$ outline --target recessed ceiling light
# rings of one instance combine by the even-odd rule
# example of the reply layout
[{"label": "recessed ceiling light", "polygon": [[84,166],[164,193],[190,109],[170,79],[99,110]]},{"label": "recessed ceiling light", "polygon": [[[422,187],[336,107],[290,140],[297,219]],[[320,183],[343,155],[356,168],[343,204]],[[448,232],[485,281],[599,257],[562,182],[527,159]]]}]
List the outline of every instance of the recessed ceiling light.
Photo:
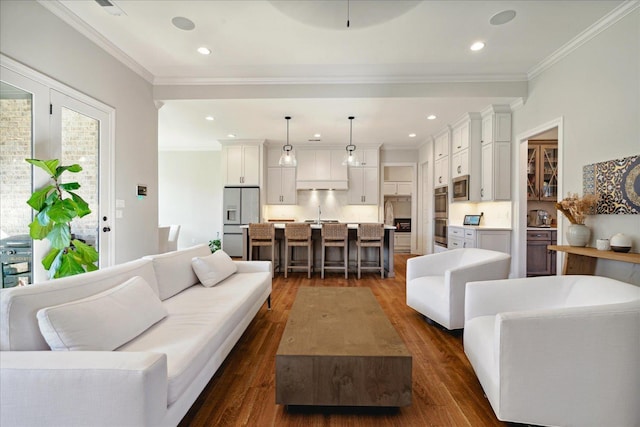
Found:
[{"label": "recessed ceiling light", "polygon": [[234,138],[237,136],[234,134],[228,134],[227,137],[230,138]]},{"label": "recessed ceiling light", "polygon": [[195,27],[195,23],[189,19],[184,17],[180,17],[178,16],[173,18],[172,18],[171,22],[176,28],[187,31],[193,30]]},{"label": "recessed ceiling light", "polygon": [[197,49],[198,53],[199,53],[203,55],[207,55],[211,54],[211,50],[209,48],[205,47],[200,47]]},{"label": "recessed ceiling light", "polygon": [[320,133],[316,133],[312,136],[314,136],[314,138],[320,138],[321,136],[321,134]]},{"label": "recessed ceiling light", "polygon": [[470,48],[473,51],[478,51],[484,48],[485,47],[485,43],[480,41],[477,41],[472,44]]},{"label": "recessed ceiling light", "polygon": [[416,134],[414,133],[410,133],[408,136],[411,138],[415,138],[416,136]]},{"label": "recessed ceiling light", "polygon": [[490,24],[493,25],[502,25],[509,22],[515,18],[516,14],[517,13],[513,10],[505,10],[493,15],[490,19]]},{"label": "recessed ceiling light", "polygon": [[214,117],[212,116],[207,116],[206,115],[205,120],[209,121],[213,121],[214,119]]},{"label": "recessed ceiling light", "polygon": [[426,118],[429,120],[433,120],[437,118],[437,116],[436,116],[432,114],[433,115],[430,115]]}]

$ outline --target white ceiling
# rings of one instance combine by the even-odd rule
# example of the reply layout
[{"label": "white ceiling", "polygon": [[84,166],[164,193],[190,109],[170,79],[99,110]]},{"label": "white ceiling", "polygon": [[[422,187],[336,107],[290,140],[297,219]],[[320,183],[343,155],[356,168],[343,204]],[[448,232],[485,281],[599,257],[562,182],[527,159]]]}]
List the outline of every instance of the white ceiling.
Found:
[{"label": "white ceiling", "polygon": [[[62,0],[54,5],[42,3],[92,38],[157,86],[157,98],[165,103],[160,110],[159,145],[161,149],[214,149],[231,132],[241,139],[265,139],[281,144],[286,136],[285,114],[293,117],[290,123],[291,144],[308,144],[314,133],[322,133],[322,143],[343,144],[348,140],[349,116],[354,115],[354,142],[415,147],[466,112],[479,111],[491,104],[507,104],[527,95],[525,82],[562,48],[622,3],[618,1],[378,1],[350,0],[349,5],[350,28],[346,28],[347,0],[319,1],[152,1],[112,0],[126,15],[111,16],[94,1]],[[513,21],[497,27],[488,23],[491,16],[509,8],[518,13]],[[196,29],[187,32],[174,27],[170,20],[178,15],[193,20]],[[479,39],[487,43],[484,50],[472,53],[468,46]],[[194,95],[194,84],[223,89],[206,94],[206,89]],[[199,46],[209,47],[213,53],[206,57],[195,52]],[[162,87],[170,89],[171,96],[163,96]],[[428,114],[438,115],[436,120],[426,121]],[[209,114],[216,119],[210,122],[203,119]],[[292,87],[300,90],[292,97]]]}]

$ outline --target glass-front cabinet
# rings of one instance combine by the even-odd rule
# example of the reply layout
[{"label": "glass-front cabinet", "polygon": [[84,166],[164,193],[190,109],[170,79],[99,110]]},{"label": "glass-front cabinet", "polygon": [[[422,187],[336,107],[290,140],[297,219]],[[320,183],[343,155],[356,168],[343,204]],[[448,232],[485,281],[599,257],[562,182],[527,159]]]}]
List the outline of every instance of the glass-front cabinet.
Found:
[{"label": "glass-front cabinet", "polygon": [[558,152],[557,141],[534,141],[530,140],[528,144],[527,173],[527,192],[528,200],[557,201],[558,191]]}]

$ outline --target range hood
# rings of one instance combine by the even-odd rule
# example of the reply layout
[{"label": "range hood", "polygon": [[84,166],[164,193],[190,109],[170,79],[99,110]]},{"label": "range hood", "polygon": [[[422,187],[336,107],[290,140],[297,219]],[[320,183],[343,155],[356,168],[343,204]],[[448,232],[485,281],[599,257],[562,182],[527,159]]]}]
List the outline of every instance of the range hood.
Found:
[{"label": "range hood", "polygon": [[324,189],[343,190],[348,190],[348,167],[342,163],[344,155],[344,150],[324,149],[300,149],[297,153],[297,171],[296,190],[303,190]]}]

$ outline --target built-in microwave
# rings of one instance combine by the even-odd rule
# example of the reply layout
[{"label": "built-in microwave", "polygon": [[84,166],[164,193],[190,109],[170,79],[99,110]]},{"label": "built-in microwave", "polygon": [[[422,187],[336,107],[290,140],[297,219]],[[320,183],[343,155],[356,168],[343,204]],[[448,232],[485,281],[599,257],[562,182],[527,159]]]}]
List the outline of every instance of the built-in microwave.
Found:
[{"label": "built-in microwave", "polygon": [[469,201],[469,175],[464,175],[457,177],[453,178],[452,183],[452,197],[453,201]]},{"label": "built-in microwave", "polygon": [[434,189],[434,218],[442,218],[446,219],[448,214],[448,192],[447,185],[443,187],[439,187]]}]

